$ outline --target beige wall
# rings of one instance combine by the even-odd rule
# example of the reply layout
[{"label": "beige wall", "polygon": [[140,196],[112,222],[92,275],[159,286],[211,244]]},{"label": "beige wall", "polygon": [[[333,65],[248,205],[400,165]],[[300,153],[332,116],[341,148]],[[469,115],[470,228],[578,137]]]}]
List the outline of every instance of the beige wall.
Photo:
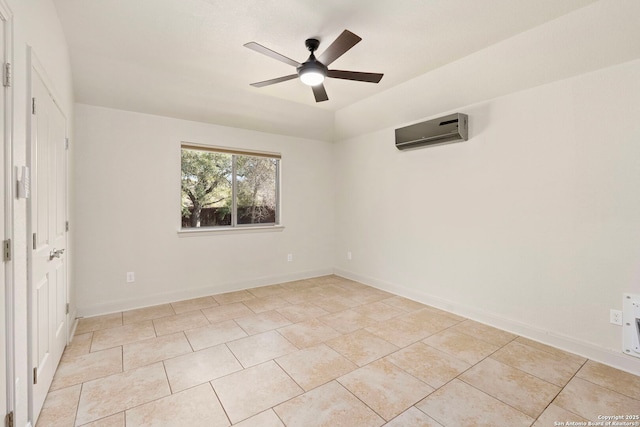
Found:
[{"label": "beige wall", "polygon": [[[640,181],[640,121],[640,59],[606,69],[456,109],[470,116],[470,141],[460,143],[401,152],[394,147],[394,127],[338,142],[335,154],[337,171],[337,272],[348,276],[590,357],[640,374],[640,360],[622,354],[622,327],[609,324],[609,309],[622,309],[623,292],[640,293],[640,193],[637,188]],[[352,251],[353,260],[346,260],[346,251]],[[435,105],[444,100],[433,96]]]},{"label": "beige wall", "polygon": [[[75,268],[79,314],[86,316],[300,278],[330,273],[333,267],[334,194],[331,162],[333,145],[329,143],[83,105],[76,105],[76,173],[72,178],[76,186],[76,200],[74,204],[74,228],[77,234]],[[282,153],[281,169],[282,231],[180,236],[180,141]],[[125,276],[128,271],[136,272],[136,283],[126,283]],[[293,254],[293,262],[287,262],[287,254]]]}]

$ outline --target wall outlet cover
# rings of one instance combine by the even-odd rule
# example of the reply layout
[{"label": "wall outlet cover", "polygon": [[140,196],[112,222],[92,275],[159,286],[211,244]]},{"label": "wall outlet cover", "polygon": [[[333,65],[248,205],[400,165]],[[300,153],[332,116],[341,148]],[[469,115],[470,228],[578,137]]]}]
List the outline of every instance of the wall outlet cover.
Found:
[{"label": "wall outlet cover", "polygon": [[613,324],[622,326],[623,324],[623,312],[619,310],[611,309],[610,312],[610,323]]}]

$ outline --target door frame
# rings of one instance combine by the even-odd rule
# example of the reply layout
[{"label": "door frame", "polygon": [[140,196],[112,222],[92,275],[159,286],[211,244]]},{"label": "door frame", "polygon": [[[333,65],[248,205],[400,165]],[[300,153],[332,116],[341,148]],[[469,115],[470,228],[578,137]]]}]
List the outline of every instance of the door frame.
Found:
[{"label": "door frame", "polygon": [[[32,149],[32,142],[33,134],[32,130],[33,120],[31,100],[33,96],[33,86],[34,72],[38,74],[49,94],[65,120],[65,135],[68,139],[68,119],[67,114],[59,101],[55,88],[44,67],[38,58],[32,46],[27,45],[27,97],[28,103],[26,149],[26,162],[29,169],[33,172],[34,156]],[[28,419],[33,422],[39,414],[34,414],[33,399],[33,367],[33,346],[34,328],[33,315],[34,311],[32,298],[34,285],[32,276],[33,254],[32,236],[33,232],[32,216],[32,197],[28,197],[27,202],[27,281],[27,345],[28,371],[27,375],[28,383]],[[68,219],[68,152],[65,150],[65,214]],[[69,295],[68,270],[65,276],[65,291],[66,303],[69,304]],[[67,326],[64,331],[66,344],[69,344],[69,313],[67,313]],[[68,233],[65,233],[65,247],[68,247]],[[68,257],[63,257],[64,262],[69,266]]]},{"label": "door frame", "polygon": [[[14,296],[15,285],[13,272],[15,255],[14,246],[14,225],[13,208],[14,188],[13,133],[13,80],[10,76],[10,84],[6,86],[2,85],[4,92],[4,115],[0,120],[4,120],[4,134],[0,136],[3,140],[3,147],[4,161],[0,168],[4,182],[4,198],[3,202],[4,216],[4,224],[0,225],[4,228],[4,239],[10,239],[12,255],[11,260],[4,263],[4,289],[5,305],[4,309],[5,317],[4,331],[5,341],[5,366],[0,368],[5,370],[5,376],[6,384],[0,384],[6,391],[6,413],[13,413],[15,406],[15,363]],[[0,0],[0,18],[4,35],[4,44],[1,48],[4,52],[4,58],[0,58],[1,63],[13,64],[13,15],[5,0]],[[5,414],[0,414],[4,421]]]}]

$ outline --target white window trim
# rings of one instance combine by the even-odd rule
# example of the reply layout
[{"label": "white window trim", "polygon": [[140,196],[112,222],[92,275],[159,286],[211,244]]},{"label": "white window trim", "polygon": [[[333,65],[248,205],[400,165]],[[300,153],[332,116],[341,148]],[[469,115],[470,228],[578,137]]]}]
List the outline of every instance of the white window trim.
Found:
[{"label": "white window trim", "polygon": [[177,233],[179,237],[192,237],[202,235],[216,235],[225,234],[248,233],[280,232],[284,230],[286,226],[280,225],[273,225],[265,226],[260,226],[215,227],[202,227],[194,229],[179,229]]},{"label": "white window trim", "polygon": [[277,158],[280,161],[277,169],[277,201],[276,219],[277,223],[273,224],[263,224],[255,225],[247,224],[231,226],[210,227],[188,228],[181,227],[181,216],[179,223],[180,225],[177,231],[178,237],[191,237],[203,235],[218,235],[227,234],[277,232],[283,231],[285,227],[282,223],[282,217],[281,212],[282,206],[281,193],[281,163],[282,157],[280,153],[264,151],[241,149],[202,144],[185,141],[181,141],[179,149],[188,149],[227,153],[238,155],[250,155],[261,157]]}]

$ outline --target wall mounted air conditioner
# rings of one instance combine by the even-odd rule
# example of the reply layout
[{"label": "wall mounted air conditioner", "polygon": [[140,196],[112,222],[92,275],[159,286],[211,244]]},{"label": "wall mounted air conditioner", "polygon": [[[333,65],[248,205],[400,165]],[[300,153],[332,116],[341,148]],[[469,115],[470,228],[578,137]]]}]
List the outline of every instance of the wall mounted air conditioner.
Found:
[{"label": "wall mounted air conditioner", "polygon": [[435,119],[400,128],[395,130],[396,147],[400,150],[429,146],[440,145],[459,141],[468,140],[468,116],[460,113],[456,113]]}]

